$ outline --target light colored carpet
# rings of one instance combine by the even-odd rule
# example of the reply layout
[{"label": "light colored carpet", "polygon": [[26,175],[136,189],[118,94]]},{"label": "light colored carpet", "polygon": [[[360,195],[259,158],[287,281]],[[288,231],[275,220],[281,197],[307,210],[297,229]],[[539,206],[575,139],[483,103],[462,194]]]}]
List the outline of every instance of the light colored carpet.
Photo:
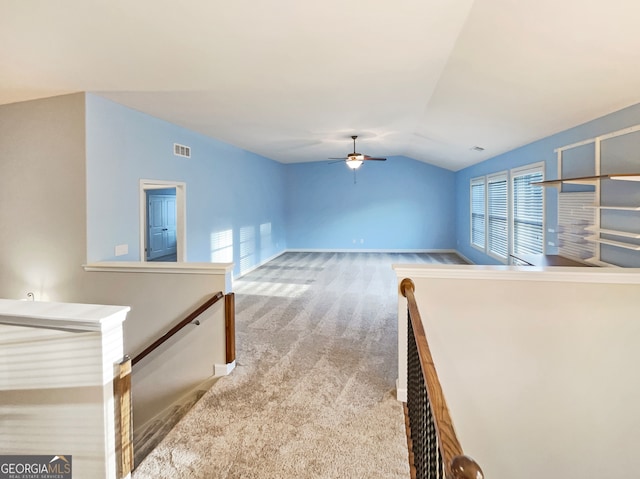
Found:
[{"label": "light colored carpet", "polygon": [[395,381],[397,368],[396,281],[391,263],[420,262],[460,263],[460,259],[451,254],[286,253],[235,282],[236,304],[237,367],[230,375],[219,380],[134,472],[133,479],[184,478],[279,478],[407,478],[409,474],[402,404],[395,400]]}]

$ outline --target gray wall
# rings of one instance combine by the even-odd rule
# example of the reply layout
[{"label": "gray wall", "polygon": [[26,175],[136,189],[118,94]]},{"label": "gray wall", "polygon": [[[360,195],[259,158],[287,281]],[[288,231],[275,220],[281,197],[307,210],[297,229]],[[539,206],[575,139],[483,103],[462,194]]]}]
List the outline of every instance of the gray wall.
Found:
[{"label": "gray wall", "polygon": [[0,106],[0,297],[12,299],[25,298],[28,291],[34,292],[37,300],[79,301],[83,294],[78,289],[86,256],[86,242],[85,105],[84,94],[80,93]]}]

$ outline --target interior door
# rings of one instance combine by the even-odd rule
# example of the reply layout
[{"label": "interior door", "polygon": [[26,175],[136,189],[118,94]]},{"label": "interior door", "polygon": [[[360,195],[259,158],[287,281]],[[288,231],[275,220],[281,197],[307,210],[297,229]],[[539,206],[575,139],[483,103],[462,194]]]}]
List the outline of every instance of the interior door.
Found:
[{"label": "interior door", "polygon": [[147,205],[148,222],[147,243],[147,260],[153,260],[170,255],[175,255],[177,251],[176,230],[176,195],[154,194],[149,191]]},{"label": "interior door", "polygon": [[176,199],[175,195],[166,198],[166,220],[164,228],[165,228],[165,245],[167,253],[173,255],[177,253],[176,216],[177,218]]}]

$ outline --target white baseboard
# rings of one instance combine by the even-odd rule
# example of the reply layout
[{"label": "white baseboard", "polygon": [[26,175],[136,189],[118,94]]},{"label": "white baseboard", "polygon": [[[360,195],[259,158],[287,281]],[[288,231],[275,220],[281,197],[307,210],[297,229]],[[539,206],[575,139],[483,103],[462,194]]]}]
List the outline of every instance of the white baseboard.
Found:
[{"label": "white baseboard", "polygon": [[238,279],[248,274],[271,261],[286,253],[410,253],[452,253],[457,254],[466,261],[472,264],[474,264],[454,249],[355,249],[341,249],[323,248],[319,249],[307,248],[288,248],[266,259],[244,271],[236,277],[234,277],[234,280]]},{"label": "white baseboard", "polygon": [[236,278],[235,276],[233,280],[238,279],[247,274],[257,269],[267,263],[288,252],[288,250],[284,250],[270,257],[265,259],[258,264],[255,265],[246,270],[241,272]]},{"label": "white baseboard", "polygon": [[235,360],[230,363],[224,364],[215,364],[214,367],[214,374],[216,377],[225,376],[231,373],[231,371],[235,368],[236,364]]},{"label": "white baseboard", "polygon": [[398,388],[399,381],[397,379],[396,381],[396,397],[398,401],[403,402],[407,402],[407,389],[403,388]]},{"label": "white baseboard", "polygon": [[469,259],[457,250],[455,250],[451,251],[455,253],[459,256],[469,264],[474,265],[472,264],[476,264],[475,263]]},{"label": "white baseboard", "polygon": [[298,249],[294,248],[290,248],[286,250],[286,252],[301,253],[458,253],[453,249],[359,249],[355,248],[349,249],[314,249],[304,248]]}]

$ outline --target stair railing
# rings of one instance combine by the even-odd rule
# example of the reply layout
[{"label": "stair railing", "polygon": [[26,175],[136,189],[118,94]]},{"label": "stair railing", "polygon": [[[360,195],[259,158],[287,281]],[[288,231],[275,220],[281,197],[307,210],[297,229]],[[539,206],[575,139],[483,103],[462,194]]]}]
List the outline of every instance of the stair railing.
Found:
[{"label": "stair railing", "polygon": [[408,341],[407,362],[408,370],[407,393],[407,402],[405,406],[411,477],[418,479],[483,479],[484,475],[479,465],[471,458],[465,455],[457,438],[443,392],[435,368],[414,294],[415,286],[411,279],[406,278],[401,281],[400,288],[402,295],[407,298],[408,312]]},{"label": "stair railing", "polygon": [[225,295],[221,292],[217,292],[186,317],[131,359],[126,355],[118,366],[114,382],[114,395],[116,407],[116,426],[118,431],[116,448],[117,454],[117,478],[128,478],[134,466],[132,405],[131,396],[131,377],[132,367],[138,363],[180,331],[190,324],[199,325],[198,317],[221,299],[225,297],[225,328],[226,360],[228,364],[235,360],[235,293],[229,293]]},{"label": "stair railing", "polygon": [[132,366],[134,366],[152,352],[188,325],[192,323],[199,325],[197,318],[199,316],[218,301],[224,297],[223,292],[217,292],[211,298],[206,301],[181,321],[164,334],[154,341],[141,352],[132,358]]}]

